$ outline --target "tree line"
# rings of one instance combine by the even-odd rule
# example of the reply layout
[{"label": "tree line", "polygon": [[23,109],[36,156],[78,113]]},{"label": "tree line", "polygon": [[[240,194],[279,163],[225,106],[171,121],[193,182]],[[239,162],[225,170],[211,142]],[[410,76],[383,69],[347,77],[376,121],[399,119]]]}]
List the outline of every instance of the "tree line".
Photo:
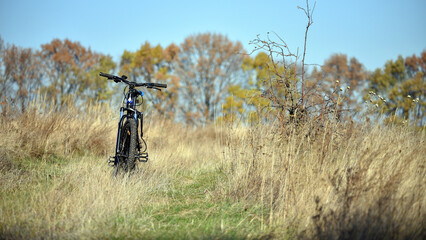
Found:
[{"label": "tree line", "polygon": [[103,102],[108,103],[113,96],[121,94],[116,87],[98,76],[99,71],[126,75],[134,81],[168,83],[168,89],[161,92],[147,90],[145,96],[157,113],[171,119],[193,125],[203,125],[217,121],[227,122],[246,121],[253,123],[276,120],[283,124],[291,122],[302,123],[309,120],[322,121],[328,117],[341,121],[353,119],[355,113],[362,113],[372,117],[384,116],[386,122],[414,121],[418,126],[425,126],[425,93],[426,50],[419,54],[387,61],[384,66],[373,71],[369,71],[354,57],[349,57],[344,54],[333,54],[320,65],[312,66],[308,72],[297,54],[293,54],[282,39],[275,40],[268,35],[265,39],[258,37],[251,42],[254,47],[254,52],[247,52],[240,42],[231,40],[222,34],[201,33],[188,36],[180,45],[172,44],[164,47],[146,42],[136,51],[124,51],[118,63],[114,62],[111,56],[96,52],[68,39],[54,39],[50,43],[42,44],[39,49],[25,48],[6,43],[0,38],[0,91],[1,111],[4,115],[12,108],[25,112],[30,101],[41,95],[58,111],[63,110],[70,106],[79,107],[90,101]]}]

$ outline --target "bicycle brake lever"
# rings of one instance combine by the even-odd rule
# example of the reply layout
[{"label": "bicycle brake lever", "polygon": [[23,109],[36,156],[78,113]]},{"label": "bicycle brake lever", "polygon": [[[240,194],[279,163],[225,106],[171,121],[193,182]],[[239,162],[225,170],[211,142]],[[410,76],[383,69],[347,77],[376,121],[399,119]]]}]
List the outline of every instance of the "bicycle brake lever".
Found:
[{"label": "bicycle brake lever", "polygon": [[161,91],[161,89],[156,87],[150,86],[149,86],[146,88],[150,88]]}]

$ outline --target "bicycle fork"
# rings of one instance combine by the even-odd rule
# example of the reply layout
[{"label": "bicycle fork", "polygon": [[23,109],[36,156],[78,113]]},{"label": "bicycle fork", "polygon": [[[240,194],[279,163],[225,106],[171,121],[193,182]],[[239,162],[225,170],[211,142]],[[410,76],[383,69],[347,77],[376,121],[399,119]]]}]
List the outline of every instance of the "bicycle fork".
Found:
[{"label": "bicycle fork", "polygon": [[121,136],[121,132],[122,124],[126,116],[123,116],[123,109],[120,109],[120,119],[118,125],[117,136],[116,141],[115,156],[110,156],[108,159],[108,165],[112,167],[117,166],[119,162],[118,156],[119,154],[119,147]]}]

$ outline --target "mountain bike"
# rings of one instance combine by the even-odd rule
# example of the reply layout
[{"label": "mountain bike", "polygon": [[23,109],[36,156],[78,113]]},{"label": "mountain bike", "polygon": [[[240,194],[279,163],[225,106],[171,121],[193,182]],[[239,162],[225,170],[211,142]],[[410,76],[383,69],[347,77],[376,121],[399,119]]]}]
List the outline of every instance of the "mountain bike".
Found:
[{"label": "mountain bike", "polygon": [[115,156],[110,156],[108,160],[108,165],[114,167],[116,175],[121,169],[125,172],[130,172],[134,170],[137,161],[142,162],[148,162],[148,157],[147,146],[146,142],[143,138],[143,112],[139,111],[137,108],[142,106],[144,93],[135,88],[140,87],[144,87],[161,91],[161,88],[167,88],[167,84],[151,83],[139,83],[127,80],[127,76],[123,75],[121,77],[101,72],[100,72],[99,76],[112,80],[116,83],[123,83],[127,85],[124,89],[123,93],[124,97],[120,111],[120,116],[118,125],[117,136],[115,151]]}]

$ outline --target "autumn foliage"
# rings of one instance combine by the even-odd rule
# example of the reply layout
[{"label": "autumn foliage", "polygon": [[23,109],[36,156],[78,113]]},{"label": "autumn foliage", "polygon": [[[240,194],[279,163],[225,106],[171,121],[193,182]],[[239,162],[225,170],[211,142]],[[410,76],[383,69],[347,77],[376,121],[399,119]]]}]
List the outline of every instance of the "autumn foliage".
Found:
[{"label": "autumn foliage", "polygon": [[71,106],[80,108],[90,102],[111,102],[111,99],[120,99],[121,89],[116,85],[98,77],[100,71],[127,75],[130,79],[140,82],[151,82],[168,83],[168,88],[164,91],[145,91],[145,108],[153,113],[188,125],[203,126],[216,122],[229,124],[239,122],[253,124],[279,121],[281,126],[291,123],[302,125],[313,120],[321,126],[325,119],[334,119],[340,121],[370,119],[384,119],[384,123],[402,123],[410,121],[417,126],[425,126],[425,72],[426,52],[404,58],[400,56],[395,60],[389,60],[383,67],[370,72],[354,57],[349,57],[344,54],[333,54],[320,65],[312,67],[305,66],[302,58],[277,34],[268,33],[264,39],[259,35],[250,43],[255,49],[251,52],[246,51],[240,42],[233,42],[223,35],[215,33],[202,33],[189,36],[179,45],[173,43],[166,47],[145,42],[135,52],[124,50],[119,63],[114,62],[111,56],[95,52],[75,41],[55,39],[43,45],[39,49],[32,49],[6,44],[0,39],[0,87],[1,113],[6,114],[12,112],[25,112],[30,101],[41,97],[58,110]]}]

